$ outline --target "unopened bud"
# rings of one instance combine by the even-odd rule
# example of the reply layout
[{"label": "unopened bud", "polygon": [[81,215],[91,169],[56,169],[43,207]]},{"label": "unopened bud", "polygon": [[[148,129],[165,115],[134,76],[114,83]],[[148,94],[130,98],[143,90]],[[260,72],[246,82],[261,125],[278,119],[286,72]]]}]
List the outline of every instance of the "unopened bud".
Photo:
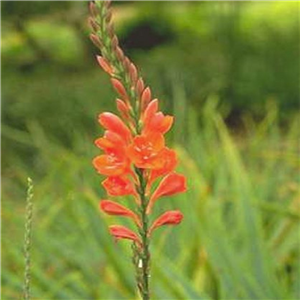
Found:
[{"label": "unopened bud", "polygon": [[149,87],[147,87],[143,92],[141,98],[141,110],[144,111],[151,99],[151,91]]},{"label": "unopened bud", "polygon": [[140,98],[142,93],[144,89],[144,83],[142,78],[140,77],[137,82],[136,86],[136,90],[138,94],[139,99]]},{"label": "unopened bud", "polygon": [[131,61],[130,63],[130,61],[128,57],[125,57],[123,63],[124,67],[128,72],[129,70]]},{"label": "unopened bud", "polygon": [[105,72],[106,72],[111,75],[113,72],[112,68],[105,58],[101,57],[102,56],[97,56],[97,60],[99,64]]},{"label": "unopened bud", "polygon": [[124,58],[124,54],[122,50],[118,45],[115,50],[116,55],[119,61],[123,62]]},{"label": "unopened bud", "polygon": [[92,41],[95,46],[101,49],[103,46],[102,42],[101,42],[99,37],[95,34],[91,33],[90,36],[91,41]]},{"label": "unopened bud", "polygon": [[119,95],[122,96],[123,99],[127,99],[128,98],[126,90],[123,84],[118,79],[114,78],[112,78],[111,81],[113,86]]},{"label": "unopened bud", "polygon": [[107,30],[108,34],[111,39],[113,38],[115,34],[114,33],[114,28],[113,23],[109,23],[107,26]]},{"label": "unopened bud", "polygon": [[133,86],[135,85],[137,80],[138,74],[136,66],[132,63],[131,62],[129,70],[130,76]]},{"label": "unopened bud", "polygon": [[90,26],[94,32],[97,32],[100,28],[99,26],[92,17],[89,17],[88,21]]},{"label": "unopened bud", "polygon": [[95,2],[91,1],[89,5],[90,12],[93,17],[97,17],[99,12],[98,11],[97,7],[96,6]]},{"label": "unopened bud", "polygon": [[113,50],[114,48],[115,50],[118,45],[119,44],[118,39],[116,35],[113,36],[115,37],[113,37],[111,42]]},{"label": "unopened bud", "polygon": [[128,119],[129,117],[129,109],[127,105],[124,101],[120,99],[116,99],[117,108],[120,113],[124,119]]},{"label": "unopened bud", "polygon": [[106,23],[110,23],[112,16],[112,12],[111,7],[107,12],[105,20],[106,20]]}]

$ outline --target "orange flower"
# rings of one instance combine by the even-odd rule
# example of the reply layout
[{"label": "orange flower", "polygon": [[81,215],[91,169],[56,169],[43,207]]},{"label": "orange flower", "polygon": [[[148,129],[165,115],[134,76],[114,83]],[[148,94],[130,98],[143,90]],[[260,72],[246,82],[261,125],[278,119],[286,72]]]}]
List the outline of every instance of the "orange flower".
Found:
[{"label": "orange flower", "polygon": [[100,208],[106,213],[110,215],[116,215],[128,217],[132,219],[136,222],[136,224],[140,226],[141,223],[139,217],[133,212],[129,209],[125,207],[122,205],[110,200],[104,200],[100,201]]},{"label": "orange flower", "polygon": [[107,130],[104,135],[103,137],[99,138],[95,141],[95,145],[106,152],[107,154],[115,149],[118,149],[119,152],[124,152],[125,154],[125,146],[126,146],[125,142],[120,135],[117,134],[111,131]]},{"label": "orange flower", "polygon": [[127,228],[121,225],[110,225],[109,228],[110,234],[116,238],[117,240],[122,239],[127,239],[132,240],[136,242],[140,245],[141,245],[141,242],[137,235],[134,232]]},{"label": "orange flower", "polygon": [[130,181],[128,177],[124,176],[112,176],[105,179],[102,183],[102,184],[106,190],[109,195],[114,196],[134,195],[136,195],[136,192],[133,184],[132,181]]},{"label": "orange flower", "polygon": [[131,133],[127,126],[125,124],[119,117],[111,113],[107,112],[100,114],[98,118],[99,123],[106,129],[115,133],[122,137],[126,142],[129,142],[131,138]]},{"label": "orange flower", "polygon": [[172,171],[173,171],[177,164],[177,156],[175,151],[166,147],[166,148],[163,149],[160,155],[160,159],[162,160],[162,167],[159,169],[151,170],[151,172],[148,180],[148,184],[149,188],[150,186],[157,177],[166,175]]},{"label": "orange flower", "polygon": [[147,213],[148,215],[151,211],[154,204],[157,199],[163,196],[169,196],[186,191],[186,180],[184,176],[173,172],[165,176],[160,183],[157,188],[152,195],[149,201],[149,203],[147,209]]},{"label": "orange flower", "polygon": [[165,144],[164,138],[161,134],[157,133],[153,133],[146,135],[139,135],[135,137],[132,144],[128,147],[127,152],[128,157],[132,160],[136,167],[144,169],[158,169],[162,167],[163,163],[159,155],[161,151],[164,148]]},{"label": "orange flower", "polygon": [[167,225],[176,225],[180,224],[183,218],[183,214],[178,210],[173,210],[175,211],[168,211],[163,214],[155,220],[149,230],[149,235],[151,234],[153,230],[160,226]]},{"label": "orange flower", "polygon": [[121,151],[117,149],[110,149],[108,153],[108,154],[98,156],[93,160],[93,164],[96,169],[100,174],[108,176],[117,176],[125,174],[130,172],[130,162],[125,155],[123,155]]},{"label": "orange flower", "polygon": [[169,131],[173,123],[173,121],[174,117],[170,116],[163,116],[165,115],[161,112],[157,112],[159,113],[156,113],[144,124],[143,133],[147,134],[147,133],[152,131],[157,132],[161,132],[159,133],[164,134]]}]

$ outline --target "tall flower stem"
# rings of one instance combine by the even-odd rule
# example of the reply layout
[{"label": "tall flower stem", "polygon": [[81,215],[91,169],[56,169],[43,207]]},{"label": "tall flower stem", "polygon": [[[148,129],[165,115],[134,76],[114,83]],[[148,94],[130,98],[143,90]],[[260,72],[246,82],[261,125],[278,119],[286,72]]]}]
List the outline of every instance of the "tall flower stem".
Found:
[{"label": "tall flower stem", "polygon": [[[97,60],[102,69],[109,75],[113,87],[118,95],[116,102],[120,117],[111,113],[106,112],[99,115],[98,120],[100,124],[106,130],[103,137],[97,139],[94,144],[105,153],[94,158],[93,163],[98,173],[108,177],[102,182],[109,196],[120,196],[131,195],[135,197],[137,204],[135,213],[124,206],[107,199],[100,202],[101,209],[109,215],[116,215],[132,218],[137,226],[137,233],[121,225],[113,225],[109,227],[111,234],[117,239],[132,239],[133,261],[136,271],[137,286],[143,300],[150,300],[149,282],[150,272],[150,236],[155,228],[164,225],[178,225],[184,217],[180,211],[167,211],[157,219],[149,224],[148,215],[151,211],[154,203],[159,197],[177,194],[186,190],[186,185],[184,176],[174,172],[177,162],[176,152],[166,147],[164,136],[171,128],[173,121],[173,116],[166,116],[158,110],[158,99],[152,99],[151,90],[146,86],[137,68],[124,53],[119,44],[112,21],[112,10],[110,6],[110,1],[96,1],[90,3],[90,16],[89,21],[92,31],[90,38],[95,45],[101,52],[101,56],[97,55]],[[155,191],[151,192],[151,185],[153,181],[163,177]]]},{"label": "tall flower stem", "polygon": [[138,192],[140,197],[141,203],[139,211],[140,216],[142,223],[142,225],[139,231],[142,243],[142,247],[141,252],[139,255],[138,268],[142,270],[140,277],[138,273],[138,286],[143,299],[144,300],[150,300],[149,290],[150,262],[149,242],[148,235],[148,217],[146,213],[147,206],[148,204],[148,200],[145,194],[146,186],[146,182],[144,178],[144,173],[143,169],[136,168],[135,170],[138,176],[139,180],[139,188]]},{"label": "tall flower stem", "polygon": [[[136,87],[138,74],[132,76],[133,65],[127,57],[123,53],[118,44],[118,39],[114,32],[113,25],[111,21],[111,9],[109,1],[99,1],[90,3],[91,16],[89,21],[93,30],[91,36],[91,40],[100,50],[105,63],[113,70],[110,75],[121,82],[126,91],[128,99],[132,106],[130,114],[134,125],[130,128],[134,134],[140,134],[140,127],[139,123],[140,113],[140,107]],[[134,171],[138,180],[138,184],[136,187],[140,200],[140,204],[137,211],[141,221],[141,227],[138,227],[139,235],[141,240],[141,244],[138,248],[134,243],[133,247],[134,255],[134,262],[136,270],[137,285],[143,300],[149,300],[149,278],[150,268],[149,264],[150,260],[148,229],[148,217],[146,213],[148,202],[146,195],[146,187],[147,183],[143,169],[135,168]]]}]

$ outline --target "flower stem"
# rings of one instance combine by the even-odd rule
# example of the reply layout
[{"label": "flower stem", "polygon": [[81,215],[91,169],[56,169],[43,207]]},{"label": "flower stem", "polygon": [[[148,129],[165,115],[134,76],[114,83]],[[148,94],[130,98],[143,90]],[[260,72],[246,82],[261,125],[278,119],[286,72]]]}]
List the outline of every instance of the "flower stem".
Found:
[{"label": "flower stem", "polygon": [[148,200],[145,194],[146,186],[146,181],[144,177],[143,170],[136,168],[136,172],[138,176],[140,184],[139,191],[140,198],[141,202],[140,211],[139,210],[141,220],[142,222],[142,226],[139,231],[141,238],[142,246],[138,254],[138,262],[137,271],[138,287],[140,291],[143,300],[150,300],[149,288],[150,266],[149,238],[148,237],[148,217],[146,213],[147,206]]},{"label": "flower stem", "polygon": [[30,255],[32,228],[33,206],[32,200],[33,194],[33,184],[31,178],[28,178],[27,188],[26,209],[25,231],[24,240],[24,249],[25,267],[24,276],[23,295],[23,299],[25,300],[29,300],[30,298],[30,282],[31,276],[30,272],[31,266],[31,255]]}]

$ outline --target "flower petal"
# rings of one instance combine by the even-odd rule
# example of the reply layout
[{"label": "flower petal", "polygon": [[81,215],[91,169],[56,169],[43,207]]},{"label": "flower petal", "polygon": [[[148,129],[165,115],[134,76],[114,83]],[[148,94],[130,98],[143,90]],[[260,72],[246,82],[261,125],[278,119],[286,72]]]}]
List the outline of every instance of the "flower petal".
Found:
[{"label": "flower petal", "polygon": [[136,192],[133,183],[125,176],[112,176],[105,179],[102,183],[102,184],[106,190],[109,195],[114,196],[134,195],[136,194]]},{"label": "flower petal", "polygon": [[127,239],[132,240],[138,243],[139,244],[141,244],[141,242],[137,235],[132,231],[124,226],[120,225],[110,225],[109,228],[110,234],[116,238],[117,240],[122,239]]},{"label": "flower petal", "polygon": [[100,201],[100,206],[101,210],[110,215],[116,215],[128,217],[132,219],[140,226],[141,223],[140,222],[139,218],[134,212],[122,205],[113,201],[109,200],[104,200]]},{"label": "flower petal", "polygon": [[107,112],[100,114],[98,118],[99,123],[106,129],[115,133],[121,136],[124,140],[128,142],[129,141],[131,137],[131,133],[129,129],[125,124],[118,116],[108,112]]},{"label": "flower petal", "polygon": [[149,177],[148,181],[148,185],[151,185],[153,182],[157,177],[166,175],[174,170],[177,164],[177,156],[175,151],[166,147],[161,152],[159,156],[159,158],[161,161],[162,168],[152,170]]},{"label": "flower petal", "polygon": [[165,225],[177,225],[181,222],[183,218],[183,214],[178,210],[174,210],[172,211],[168,211],[163,214],[155,220],[149,230],[149,236],[152,232],[152,231],[158,227]]},{"label": "flower petal", "polygon": [[111,153],[109,154],[101,155],[94,158],[93,163],[94,166],[99,173],[103,175],[110,176],[117,176],[128,173],[129,171],[129,162],[127,158],[116,155],[116,153]]},{"label": "flower petal", "polygon": [[149,214],[154,204],[157,199],[163,196],[169,196],[186,191],[186,180],[184,176],[173,172],[165,176],[160,183],[157,188],[152,195],[149,201],[149,203],[147,209],[147,213]]},{"label": "flower petal", "polygon": [[132,144],[127,148],[127,154],[130,159],[135,165],[136,167],[146,169],[154,169],[161,168],[163,163],[158,157],[165,144],[164,138],[161,134],[157,133],[151,133],[151,135],[140,135],[135,137]]},{"label": "flower petal", "polygon": [[169,131],[173,123],[174,117],[169,115],[165,116],[162,112],[157,112],[159,113],[155,113],[145,124],[143,131],[144,134],[148,134],[150,132],[158,132],[162,134],[164,134]]}]

